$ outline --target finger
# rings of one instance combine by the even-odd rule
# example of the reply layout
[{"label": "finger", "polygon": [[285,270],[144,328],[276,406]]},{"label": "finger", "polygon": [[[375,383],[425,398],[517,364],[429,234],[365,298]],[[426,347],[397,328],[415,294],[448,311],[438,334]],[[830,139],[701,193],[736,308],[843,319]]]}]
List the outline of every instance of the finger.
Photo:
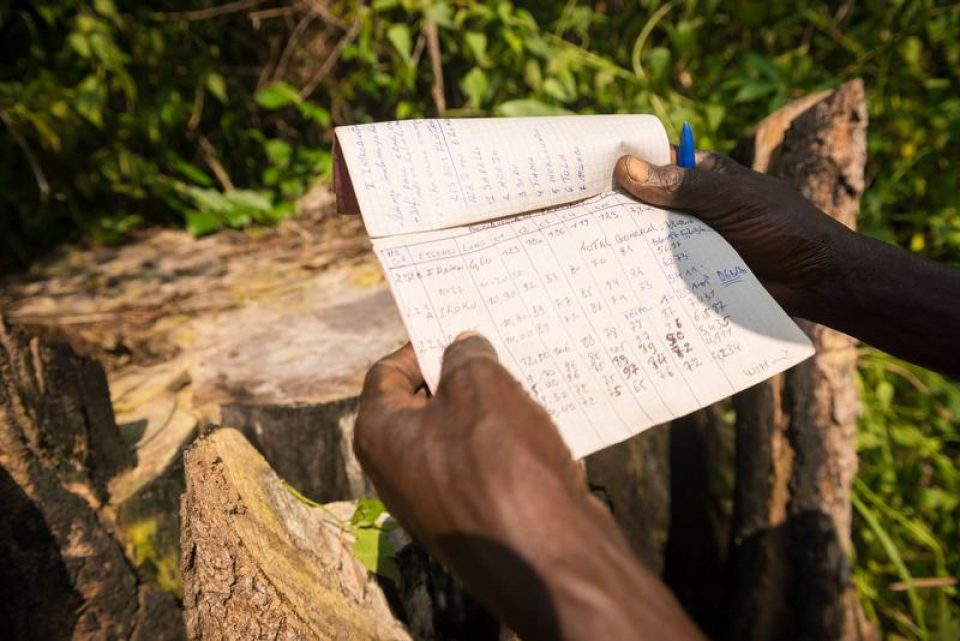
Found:
[{"label": "finger", "polygon": [[494,347],[485,337],[478,333],[473,331],[460,333],[456,338],[445,350],[441,370],[440,379],[443,380],[462,367],[475,360],[486,360],[498,363],[499,359]]},{"label": "finger", "polygon": [[717,173],[729,174],[741,172],[749,172],[751,170],[737,162],[728,156],[711,151],[695,151],[696,169]]},{"label": "finger", "polygon": [[713,172],[696,169],[686,169],[671,165],[656,166],[632,156],[624,156],[618,162],[615,169],[615,178],[624,189],[643,202],[662,207],[687,210],[699,215],[710,213],[704,206],[716,200],[717,193],[724,190],[721,176]]},{"label": "finger", "polygon": [[424,385],[424,379],[419,367],[412,345],[408,343],[398,350],[375,363],[366,376],[361,397],[365,403],[389,405],[396,408],[421,406],[425,401],[423,397],[417,395],[417,391]]}]

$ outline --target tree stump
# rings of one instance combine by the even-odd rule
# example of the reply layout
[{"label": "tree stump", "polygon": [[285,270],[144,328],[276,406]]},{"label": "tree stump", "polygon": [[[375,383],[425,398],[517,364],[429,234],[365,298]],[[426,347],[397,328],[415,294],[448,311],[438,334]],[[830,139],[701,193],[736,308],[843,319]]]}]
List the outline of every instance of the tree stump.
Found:
[{"label": "tree stump", "polygon": [[394,619],[382,591],[351,552],[350,539],[340,523],[321,508],[308,506],[289,491],[263,458],[237,430],[220,429],[194,443],[186,457],[186,490],[181,507],[185,621],[190,639],[410,639],[402,625]]},{"label": "tree stump", "polygon": [[5,631],[18,639],[72,638],[77,639],[181,639],[183,634],[175,598],[143,581],[125,556],[122,544],[114,537],[114,523],[105,504],[109,479],[133,462],[115,424],[104,372],[96,361],[77,356],[65,345],[49,345],[12,328],[0,318],[0,498],[4,520],[0,526],[1,608]]},{"label": "tree stump", "polygon": [[[737,398],[736,488],[730,552],[728,630],[731,639],[758,641],[769,639],[864,639],[873,636],[863,618],[852,584],[850,559],[851,486],[857,467],[855,437],[860,408],[854,380],[857,359],[854,339],[822,326],[799,320],[816,347],[817,355],[779,376],[742,393]],[[813,96],[788,106],[764,121],[744,148],[756,169],[787,179],[818,207],[849,227],[853,227],[864,184],[867,115],[862,81],[854,80],[829,93]]]}]

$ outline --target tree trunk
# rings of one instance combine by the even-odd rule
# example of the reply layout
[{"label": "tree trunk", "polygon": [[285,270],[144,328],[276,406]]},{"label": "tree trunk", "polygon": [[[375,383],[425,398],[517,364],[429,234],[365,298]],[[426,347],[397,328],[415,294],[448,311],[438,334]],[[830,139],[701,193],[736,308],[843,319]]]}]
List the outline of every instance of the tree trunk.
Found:
[{"label": "tree trunk", "polygon": [[[856,639],[871,638],[852,587],[850,560],[851,484],[856,471],[855,433],[860,410],[854,379],[856,364],[855,340],[825,327],[799,321],[816,346],[816,356],[768,382],[757,385],[737,396],[736,487],[729,566],[728,633],[732,639],[758,641],[769,639]],[[786,179],[825,212],[852,228],[864,186],[867,116],[862,82],[855,80],[830,93],[813,96],[790,105],[762,122],[755,136],[740,149],[752,160],[754,168]]]},{"label": "tree trunk", "polygon": [[362,565],[352,556],[349,539],[340,522],[325,509],[308,506],[289,491],[263,458],[237,430],[221,429],[196,442],[186,454],[186,489],[181,508],[185,621],[190,639],[409,639],[404,627],[393,618],[384,595]]},{"label": "tree trunk", "polygon": [[364,475],[353,452],[353,432],[359,397],[346,396],[325,403],[269,404],[232,403],[221,406],[222,423],[240,430],[269,462],[271,466],[279,475],[305,495],[318,502],[349,500],[373,495],[373,489]]},{"label": "tree trunk", "polygon": [[125,557],[122,546],[113,536],[113,522],[104,506],[110,477],[132,462],[115,424],[104,373],[96,361],[75,356],[66,346],[47,345],[7,326],[0,318],[0,499],[5,521],[0,525],[3,599],[0,604],[7,631],[15,638],[132,639],[180,639],[183,633],[174,597],[143,582]]},{"label": "tree trunk", "polygon": [[669,443],[671,426],[667,424],[652,428],[623,442],[604,449],[586,458],[584,463],[590,488],[609,508],[636,553],[655,574],[663,572],[665,550],[670,519],[670,474]]},{"label": "tree trunk", "polygon": [[724,603],[724,570],[729,539],[730,514],[733,480],[733,425],[723,417],[729,403],[716,404],[675,421],[671,424],[669,449],[671,474],[669,492],[669,533],[665,553],[664,580],[687,611],[708,635],[715,636],[723,629]]}]

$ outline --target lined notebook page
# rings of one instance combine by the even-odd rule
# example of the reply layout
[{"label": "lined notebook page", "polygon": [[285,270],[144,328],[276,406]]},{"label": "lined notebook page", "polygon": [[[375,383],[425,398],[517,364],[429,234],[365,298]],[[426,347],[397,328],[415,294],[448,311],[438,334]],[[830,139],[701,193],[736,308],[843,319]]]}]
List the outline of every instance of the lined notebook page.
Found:
[{"label": "lined notebook page", "polygon": [[714,230],[692,217],[643,205],[616,191],[551,210],[441,231],[375,239],[374,248],[382,264],[430,389],[436,391],[443,350],[461,330],[476,330],[488,337],[497,349],[502,363],[550,413],[575,457],[581,457],[728,396],[784,370],[814,353],[809,340],[767,293],[735,251]]},{"label": "lined notebook page", "polygon": [[629,153],[655,164],[669,163],[670,151],[666,133],[660,121],[652,115],[596,115],[500,119],[408,120],[336,128],[337,152],[343,156],[369,235],[377,237],[446,228],[580,200],[612,189],[612,169],[619,156]]}]

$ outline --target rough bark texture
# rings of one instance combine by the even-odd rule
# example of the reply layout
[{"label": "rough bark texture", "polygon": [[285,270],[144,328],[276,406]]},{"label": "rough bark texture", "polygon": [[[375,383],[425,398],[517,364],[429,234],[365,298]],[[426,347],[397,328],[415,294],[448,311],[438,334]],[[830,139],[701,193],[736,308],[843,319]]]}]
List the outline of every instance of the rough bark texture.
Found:
[{"label": "rough bark texture", "polygon": [[590,488],[609,508],[637,554],[653,572],[659,574],[663,571],[665,550],[670,519],[670,494],[669,425],[662,425],[650,429],[626,441],[600,451],[586,458],[584,462]]},{"label": "rough bark texture", "polygon": [[729,538],[730,504],[733,482],[733,425],[724,420],[725,403],[719,403],[672,422],[670,429],[669,457],[671,471],[669,493],[669,534],[665,551],[664,579],[686,610],[708,634],[715,635],[723,624],[724,567]]},{"label": "rough bark texture", "polygon": [[353,429],[359,399],[355,396],[326,403],[282,405],[259,405],[239,403],[228,404],[221,408],[222,424],[239,429],[270,463],[277,474],[307,496],[318,502],[327,502],[354,499],[372,495],[372,488],[364,476],[352,449]]},{"label": "rough bark texture", "polygon": [[[401,577],[400,585],[390,592],[396,593],[394,612],[403,619],[411,636],[418,641],[439,641],[456,639],[466,641],[497,641],[502,634],[507,634],[494,617],[469,595],[463,587],[437,562],[431,558],[423,547],[412,541],[398,529],[401,535],[392,541],[398,550],[397,560]],[[388,583],[387,588],[395,588]]]},{"label": "rough bark texture", "polygon": [[190,639],[409,639],[404,627],[393,618],[382,592],[350,552],[350,542],[338,521],[323,509],[310,507],[292,495],[262,457],[237,430],[221,429],[196,442],[186,454],[186,489],[181,508],[185,621]]},{"label": "rough bark texture", "polygon": [[[855,384],[856,353],[854,339],[816,324],[800,322],[818,350],[816,356],[780,376],[747,390],[736,398],[737,418],[736,489],[730,554],[728,626],[729,637],[740,640],[795,639],[858,639],[869,638],[851,583],[849,552],[851,511],[850,488],[856,469],[855,432],[860,409]],[[864,181],[867,115],[862,83],[857,79],[825,95],[813,96],[766,119],[745,149],[755,168],[787,179],[822,210],[853,228]]]},{"label": "rough bark texture", "polygon": [[5,561],[0,592],[12,597],[0,604],[7,611],[1,618],[12,623],[15,638],[141,639],[182,639],[182,630],[173,597],[141,582],[112,533],[113,524],[108,511],[103,509],[107,483],[116,472],[132,462],[117,430],[103,371],[95,361],[75,356],[65,345],[45,345],[0,321],[0,499],[5,508],[0,533],[11,533],[0,549]]}]

